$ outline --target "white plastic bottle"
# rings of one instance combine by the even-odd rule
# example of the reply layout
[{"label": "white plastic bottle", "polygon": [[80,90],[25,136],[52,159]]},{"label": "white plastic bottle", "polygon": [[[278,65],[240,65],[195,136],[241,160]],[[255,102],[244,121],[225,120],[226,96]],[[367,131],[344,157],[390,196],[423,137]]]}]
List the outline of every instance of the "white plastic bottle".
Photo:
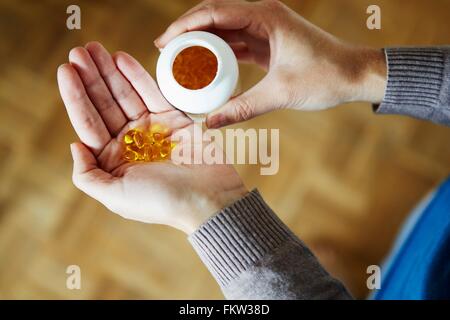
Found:
[{"label": "white plastic bottle", "polygon": [[162,51],[158,60],[156,74],[159,87],[165,98],[175,107],[197,120],[227,102],[235,90],[238,79],[238,66],[236,58],[230,46],[221,38],[211,33],[200,31],[192,31],[180,35],[168,43]]}]

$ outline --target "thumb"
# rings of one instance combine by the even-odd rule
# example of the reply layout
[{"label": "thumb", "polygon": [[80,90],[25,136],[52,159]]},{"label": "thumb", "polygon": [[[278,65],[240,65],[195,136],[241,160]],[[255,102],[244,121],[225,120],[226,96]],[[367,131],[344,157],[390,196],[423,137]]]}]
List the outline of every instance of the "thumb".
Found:
[{"label": "thumb", "polygon": [[264,114],[277,108],[280,103],[276,101],[279,93],[274,88],[274,81],[272,81],[270,75],[266,75],[262,80],[249,90],[231,99],[224,105],[217,110],[207,116],[206,123],[208,128],[218,128],[235,123],[248,120],[258,115]]},{"label": "thumb", "polygon": [[95,158],[91,151],[83,144],[79,142],[75,142],[70,145],[72,156],[74,163],[73,170],[73,174],[77,176],[84,174],[97,167],[97,163]]},{"label": "thumb", "polygon": [[86,146],[79,142],[70,144],[72,156],[74,162],[72,179],[75,186],[92,197],[103,203],[108,202],[108,200],[111,196],[112,189],[116,178],[98,167],[96,159],[90,150]]}]

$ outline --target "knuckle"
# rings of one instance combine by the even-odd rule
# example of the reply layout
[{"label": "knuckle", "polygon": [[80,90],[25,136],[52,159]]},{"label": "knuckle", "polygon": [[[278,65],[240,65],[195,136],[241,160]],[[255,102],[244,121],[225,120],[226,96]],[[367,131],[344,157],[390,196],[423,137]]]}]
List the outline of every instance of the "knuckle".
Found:
[{"label": "knuckle", "polygon": [[212,17],[217,11],[219,6],[217,2],[215,1],[211,1],[205,5],[204,9],[208,11]]},{"label": "knuckle", "polygon": [[100,97],[96,99],[95,104],[99,112],[103,113],[108,111],[113,107],[115,102],[113,101],[111,97],[110,97],[104,96],[106,97]]},{"label": "knuckle", "polygon": [[85,79],[84,84],[88,92],[90,90],[95,90],[96,88],[97,87],[102,85],[102,79],[100,76],[96,76],[88,79]]},{"label": "knuckle", "polygon": [[70,99],[74,101],[76,103],[83,103],[83,102],[85,98],[85,93],[83,91],[79,90],[71,90],[68,95]]},{"label": "knuckle", "polygon": [[263,1],[262,5],[265,10],[263,10],[268,19],[269,19],[278,25],[283,25],[286,21],[287,16],[286,15],[287,11],[287,7],[280,1],[276,0],[263,0]]},{"label": "knuckle", "polygon": [[279,8],[281,4],[279,0],[263,0],[263,2],[268,8],[273,9],[277,9]]},{"label": "knuckle", "polygon": [[111,82],[117,75],[117,70],[116,68],[106,67],[101,67],[103,68],[99,68],[99,69],[101,76],[105,82],[106,83]]},{"label": "knuckle", "polygon": [[253,107],[247,100],[243,99],[240,99],[235,106],[234,116],[234,120],[237,121],[244,121],[248,120],[253,117]]},{"label": "knuckle", "polygon": [[127,84],[129,85],[125,85],[118,90],[115,95],[116,100],[119,101],[125,101],[132,93],[131,85]]},{"label": "knuckle", "polygon": [[140,82],[147,81],[149,76],[149,75],[145,69],[139,69],[134,75],[134,79],[132,79],[132,82]]},{"label": "knuckle", "polygon": [[98,119],[97,119],[93,116],[86,115],[86,116],[83,121],[83,125],[86,130],[89,130],[94,129],[98,127]]}]

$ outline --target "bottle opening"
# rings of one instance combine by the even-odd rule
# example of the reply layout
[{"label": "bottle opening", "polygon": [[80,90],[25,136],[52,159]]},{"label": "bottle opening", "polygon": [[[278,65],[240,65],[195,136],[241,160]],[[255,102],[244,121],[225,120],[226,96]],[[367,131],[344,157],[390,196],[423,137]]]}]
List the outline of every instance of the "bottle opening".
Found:
[{"label": "bottle opening", "polygon": [[173,63],[172,72],[175,79],[180,85],[187,89],[193,90],[202,89],[211,83],[217,75],[218,63],[217,58],[213,52],[206,48],[201,46],[193,46],[184,49],[177,55]]}]

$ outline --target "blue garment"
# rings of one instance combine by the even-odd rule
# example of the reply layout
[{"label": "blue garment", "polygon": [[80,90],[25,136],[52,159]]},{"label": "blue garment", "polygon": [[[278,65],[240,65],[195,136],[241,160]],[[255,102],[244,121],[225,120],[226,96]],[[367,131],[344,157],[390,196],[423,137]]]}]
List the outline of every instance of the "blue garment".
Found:
[{"label": "blue garment", "polygon": [[381,271],[381,288],[375,292],[374,299],[380,300],[393,299],[450,299],[450,177],[427,200],[411,217],[407,223],[387,264]]}]

